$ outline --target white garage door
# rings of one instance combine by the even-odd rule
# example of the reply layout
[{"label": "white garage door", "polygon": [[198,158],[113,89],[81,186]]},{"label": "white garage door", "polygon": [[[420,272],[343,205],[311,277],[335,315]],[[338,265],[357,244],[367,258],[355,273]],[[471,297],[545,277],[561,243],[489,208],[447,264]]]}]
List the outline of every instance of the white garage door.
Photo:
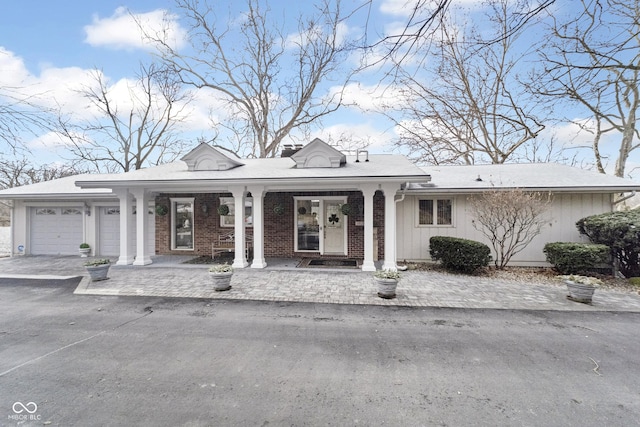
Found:
[{"label": "white garage door", "polygon": [[115,207],[99,207],[99,254],[105,256],[115,256],[119,255],[119,244],[120,240],[119,231],[119,225],[120,217],[119,208]]},{"label": "white garage door", "polygon": [[[99,207],[99,251],[100,255],[109,256],[118,256],[120,251],[120,209],[117,207]],[[149,233],[147,237],[147,246],[150,254],[154,254],[155,250],[155,217],[152,209],[149,212]],[[135,214],[131,220],[134,221],[134,230],[132,236],[134,252],[136,247],[135,226]]]},{"label": "white garage door", "polygon": [[81,208],[67,207],[43,207],[34,208],[31,211],[30,232],[31,254],[54,255],[77,255],[80,243],[83,243],[83,217]]}]

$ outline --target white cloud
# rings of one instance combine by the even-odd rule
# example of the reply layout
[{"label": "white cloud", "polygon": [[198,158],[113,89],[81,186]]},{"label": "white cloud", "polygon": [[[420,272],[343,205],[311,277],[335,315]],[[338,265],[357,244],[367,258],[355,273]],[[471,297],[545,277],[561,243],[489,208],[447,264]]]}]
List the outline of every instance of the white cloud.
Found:
[{"label": "white cloud", "polygon": [[83,111],[87,105],[86,99],[78,92],[83,88],[92,84],[91,71],[76,67],[59,68],[48,66],[42,68],[39,75],[31,73],[26,67],[22,58],[5,49],[0,46],[0,95],[10,95],[15,99],[24,99],[35,105],[48,109],[56,109],[61,108],[65,111]]},{"label": "white cloud", "polygon": [[415,6],[415,0],[384,0],[380,6],[380,11],[385,14],[396,16],[401,16],[405,17],[410,16]]},{"label": "white cloud", "polygon": [[160,9],[145,13],[131,14],[125,7],[118,7],[111,17],[105,18],[94,16],[92,24],[84,27],[86,35],[85,42],[95,47],[101,46],[116,49],[149,49],[152,43],[146,35],[152,38],[160,38],[177,50],[186,44],[186,32],[177,21],[177,16]]},{"label": "white cloud", "polygon": [[362,148],[366,149],[370,152],[380,152],[384,151],[395,136],[390,130],[386,132],[376,128],[373,123],[349,124],[351,123],[338,123],[324,128],[311,134],[310,141],[317,137],[328,143],[335,145],[341,149],[346,150],[354,150],[358,148]]},{"label": "white cloud", "polygon": [[[347,107],[353,107],[368,112],[375,112],[380,111],[387,107],[397,104],[400,98],[400,89],[394,86],[380,85],[367,85],[359,83],[350,83],[344,88],[343,95],[343,104]],[[342,90],[341,86],[337,87],[333,87],[330,91],[331,95],[335,96],[335,94]]]}]

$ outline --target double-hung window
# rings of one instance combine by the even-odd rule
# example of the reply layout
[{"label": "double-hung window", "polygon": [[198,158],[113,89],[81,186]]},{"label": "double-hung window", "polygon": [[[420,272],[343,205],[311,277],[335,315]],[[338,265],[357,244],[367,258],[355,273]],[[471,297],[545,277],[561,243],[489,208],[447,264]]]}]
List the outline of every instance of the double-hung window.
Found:
[{"label": "double-hung window", "polygon": [[418,199],[418,226],[430,226],[445,225],[449,226],[453,224],[452,219],[452,211],[453,213],[452,204],[453,206],[452,199]]}]

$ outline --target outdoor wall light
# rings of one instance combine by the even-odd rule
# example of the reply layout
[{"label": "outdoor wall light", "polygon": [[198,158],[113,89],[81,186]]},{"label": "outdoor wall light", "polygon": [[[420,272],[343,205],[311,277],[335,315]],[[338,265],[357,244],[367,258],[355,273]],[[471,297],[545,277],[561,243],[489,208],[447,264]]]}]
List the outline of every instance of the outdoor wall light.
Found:
[{"label": "outdoor wall light", "polygon": [[202,211],[205,215],[207,214],[209,209],[207,204],[205,203],[203,203],[201,209],[202,207]]}]

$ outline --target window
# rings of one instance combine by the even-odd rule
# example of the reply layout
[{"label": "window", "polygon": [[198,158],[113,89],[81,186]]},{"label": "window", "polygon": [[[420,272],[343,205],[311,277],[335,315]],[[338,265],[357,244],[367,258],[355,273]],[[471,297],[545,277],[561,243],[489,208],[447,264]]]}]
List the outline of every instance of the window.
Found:
[{"label": "window", "polygon": [[[229,209],[229,215],[220,215],[220,223],[221,227],[235,227],[235,203],[233,197],[220,197],[219,199],[221,205],[227,205]],[[245,226],[252,226],[252,199],[253,198],[249,197],[245,199],[245,205],[244,218]]]},{"label": "window", "polygon": [[452,225],[452,199],[420,199],[418,205],[418,226],[437,225]]},{"label": "window", "polygon": [[176,199],[171,199],[171,231],[172,250],[194,250],[194,218],[193,216],[194,198],[178,198]]},{"label": "window", "polygon": [[37,209],[36,210],[36,215],[56,215],[57,213],[55,209],[47,208],[39,208]]},{"label": "window", "polygon": [[82,213],[83,212],[79,209],[75,208],[64,208],[66,209],[62,209],[62,215],[81,215]]}]

